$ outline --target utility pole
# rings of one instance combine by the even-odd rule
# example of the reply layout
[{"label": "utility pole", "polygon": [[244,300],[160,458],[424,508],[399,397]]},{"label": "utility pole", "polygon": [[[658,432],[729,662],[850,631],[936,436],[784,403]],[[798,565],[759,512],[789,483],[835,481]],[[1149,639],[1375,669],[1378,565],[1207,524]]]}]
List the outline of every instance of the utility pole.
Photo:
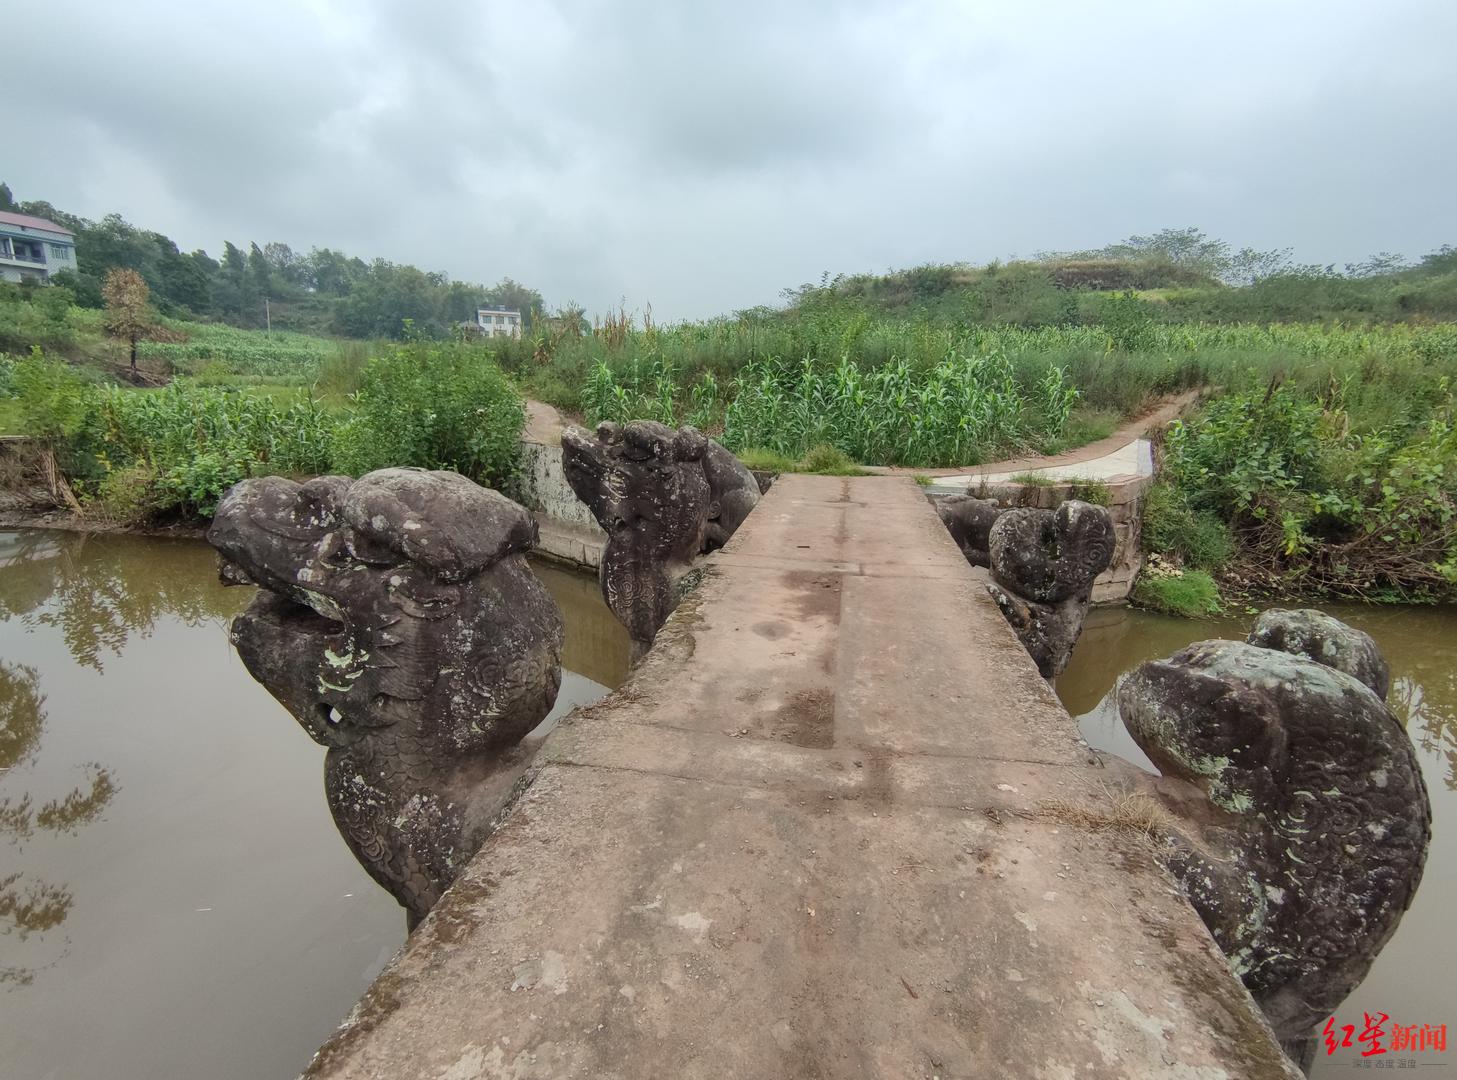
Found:
[{"label": "utility pole", "polygon": [[265,295],[265,309],[266,331],[267,333],[271,334],[271,313],[269,305],[269,298]]}]

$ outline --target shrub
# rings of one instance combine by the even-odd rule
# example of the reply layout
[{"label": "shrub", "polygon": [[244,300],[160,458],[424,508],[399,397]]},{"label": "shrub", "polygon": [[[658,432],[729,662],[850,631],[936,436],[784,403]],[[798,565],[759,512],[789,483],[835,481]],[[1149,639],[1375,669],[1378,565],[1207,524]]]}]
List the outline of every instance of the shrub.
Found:
[{"label": "shrub", "polygon": [[1217,570],[1225,565],[1234,554],[1234,541],[1228,526],[1219,518],[1209,511],[1194,512],[1178,488],[1165,480],[1151,487],[1144,503],[1142,531],[1144,550],[1176,559],[1181,565],[1200,570]]},{"label": "shrub", "polygon": [[6,353],[0,351],[0,398],[9,398],[15,396],[16,390],[14,381],[16,361]]},{"label": "shrub", "polygon": [[1154,310],[1151,304],[1140,298],[1130,289],[1102,297],[1098,310],[1099,322],[1107,334],[1110,347],[1130,351],[1136,350],[1143,345],[1151,325],[1154,321]]},{"label": "shrub", "polygon": [[1212,402],[1200,415],[1189,421],[1175,421],[1166,439],[1166,468],[1171,482],[1181,489],[1191,508],[1229,515],[1252,510],[1257,496],[1278,498],[1282,493],[1319,488],[1323,481],[1324,448],[1333,431],[1317,401],[1301,398],[1285,389],[1271,389],[1263,395],[1237,394]]},{"label": "shrub", "polygon": [[1181,553],[1191,565],[1214,562],[1223,548],[1215,522],[1228,521],[1241,570],[1252,582],[1377,599],[1430,599],[1451,594],[1457,586],[1457,434],[1450,385],[1444,377],[1437,382],[1447,399],[1435,409],[1374,430],[1359,431],[1332,392],[1329,406],[1286,389],[1269,389],[1263,394],[1235,394],[1215,402],[1187,423],[1174,425],[1166,444],[1165,478],[1173,491],[1156,504],[1146,532],[1150,548]]},{"label": "shrub", "polygon": [[795,460],[778,452],[756,447],[740,451],[737,455],[744,465],[752,470],[779,473],[792,471],[796,465]]},{"label": "shrub", "polygon": [[794,471],[825,475],[848,476],[866,475],[865,470],[861,469],[842,451],[835,447],[824,444],[811,448],[797,464]]},{"label": "shrub", "polygon": [[156,474],[149,464],[140,463],[121,468],[115,468],[104,476],[96,488],[94,498],[87,506],[88,512],[95,510],[101,517],[117,524],[132,525],[145,521],[160,509],[156,495]]},{"label": "shrub", "polygon": [[500,486],[509,480],[515,468],[525,416],[522,398],[485,350],[468,344],[415,342],[390,349],[366,365],[358,392],[352,399],[353,413],[339,428],[334,455],[339,468],[356,475],[381,467],[406,466],[455,470],[482,483]]},{"label": "shrub", "polygon": [[33,347],[31,355],[14,366],[14,383],[16,395],[20,400],[25,434],[35,438],[55,440],[76,434],[86,422],[89,404],[87,384],[70,365],[47,359],[38,347]]}]

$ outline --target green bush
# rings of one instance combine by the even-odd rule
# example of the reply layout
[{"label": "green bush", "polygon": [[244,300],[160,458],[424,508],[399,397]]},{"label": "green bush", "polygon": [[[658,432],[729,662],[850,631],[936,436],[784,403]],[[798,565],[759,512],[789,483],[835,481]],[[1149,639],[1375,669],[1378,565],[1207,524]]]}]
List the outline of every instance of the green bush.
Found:
[{"label": "green bush", "polygon": [[1257,497],[1276,500],[1285,493],[1319,488],[1324,483],[1324,451],[1333,432],[1319,403],[1278,388],[1262,395],[1240,394],[1216,400],[1191,421],[1177,421],[1170,427],[1166,442],[1166,469],[1170,482],[1180,489],[1192,509],[1230,515],[1252,510]]},{"label": "green bush", "polygon": [[77,438],[95,418],[95,385],[71,365],[46,358],[40,348],[33,346],[30,355],[13,366],[13,389],[20,402],[23,431],[29,436],[54,442]]},{"label": "green bush", "polygon": [[794,459],[774,451],[756,447],[740,451],[737,455],[744,465],[754,471],[772,472],[779,473],[793,471],[796,464]]},{"label": "green bush", "polygon": [[810,449],[796,465],[793,471],[823,475],[846,476],[866,475],[865,470],[859,468],[844,452],[833,446],[821,444]]},{"label": "green bush", "polygon": [[117,524],[128,525],[140,524],[160,511],[155,471],[148,464],[140,463],[123,468],[115,468],[105,474],[96,486],[93,501],[88,505],[88,509],[94,508],[104,518]]},{"label": "green bush", "polygon": [[1446,399],[1434,409],[1413,413],[1400,423],[1362,431],[1332,393],[1326,404],[1286,388],[1231,395],[1210,404],[1201,414],[1172,428],[1166,444],[1164,479],[1170,490],[1157,496],[1145,533],[1150,550],[1180,553],[1189,565],[1210,564],[1222,553],[1222,539],[1213,522],[1228,522],[1241,570],[1254,582],[1375,599],[1433,599],[1457,592],[1457,434],[1450,382],[1444,377],[1436,381]]},{"label": "green bush", "polygon": [[38,347],[49,353],[69,354],[77,345],[78,329],[72,306],[73,294],[67,289],[56,286],[35,286],[0,283],[0,350],[22,354]]},{"label": "green bush", "polygon": [[392,348],[366,365],[349,418],[339,427],[334,457],[339,468],[354,475],[391,465],[455,470],[482,483],[498,487],[507,482],[514,472],[525,415],[521,396],[482,348],[467,344],[415,342]]},{"label": "green bush", "polygon": [[1233,538],[1226,523],[1210,511],[1193,511],[1178,488],[1164,479],[1152,486],[1147,494],[1143,510],[1142,536],[1145,550],[1174,558],[1183,566],[1210,571],[1221,569],[1232,557],[1235,549]]},{"label": "green bush", "polygon": [[1188,570],[1180,574],[1164,576],[1146,573],[1140,575],[1130,598],[1135,605],[1152,611],[1190,618],[1218,614],[1221,609],[1218,588],[1208,573],[1196,570]]}]

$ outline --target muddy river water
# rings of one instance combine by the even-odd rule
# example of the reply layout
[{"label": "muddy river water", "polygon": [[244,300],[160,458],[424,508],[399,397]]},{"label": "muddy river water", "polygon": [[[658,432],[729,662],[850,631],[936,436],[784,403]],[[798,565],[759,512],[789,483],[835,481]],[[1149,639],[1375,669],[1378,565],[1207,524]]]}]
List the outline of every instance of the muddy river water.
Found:
[{"label": "muddy river water", "polygon": [[[331,824],[322,784],[323,752],[243,668],[226,640],[225,621],[248,603],[254,590],[219,586],[212,552],[203,542],[29,531],[0,532],[0,1076],[8,1080],[158,1080],[173,1078],[253,1079],[294,1077],[405,938],[404,911],[362,871]],[[539,566],[566,617],[565,673],[554,716],[604,695],[625,675],[629,640],[602,604],[593,579]]]},{"label": "muddy river water", "polygon": [[[219,586],[211,550],[199,542],[30,531],[0,532],[0,1075],[9,1080],[209,1078],[235,1080],[294,1076],[404,939],[403,911],[365,875],[333,828],[321,785],[323,752],[243,669],[226,640],[225,621],[249,601],[252,589]],[[1335,614],[1374,635],[1393,667],[1393,706],[1416,742],[1435,810],[1434,842],[1421,892],[1366,982],[1339,1011],[1343,1023],[1380,1011],[1404,1024],[1457,1023],[1457,940],[1447,910],[1457,879],[1457,680],[1457,612],[1438,609],[1331,608]],[[1139,758],[1105,700],[1118,674],[1204,637],[1243,637],[1250,619],[1189,621],[1109,609],[1095,612],[1058,691],[1091,743]],[[625,675],[629,643],[588,578],[542,565],[539,570],[566,613],[566,674],[556,713],[602,696]],[[1345,1075],[1355,1051],[1317,1062],[1317,1076]]]}]

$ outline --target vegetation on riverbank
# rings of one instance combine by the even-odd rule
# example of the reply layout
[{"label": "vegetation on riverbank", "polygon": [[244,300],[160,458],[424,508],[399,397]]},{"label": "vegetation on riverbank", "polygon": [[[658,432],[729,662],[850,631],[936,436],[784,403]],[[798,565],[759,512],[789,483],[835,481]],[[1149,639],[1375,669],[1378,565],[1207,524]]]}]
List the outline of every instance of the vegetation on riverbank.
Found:
[{"label": "vegetation on riverbank", "polygon": [[[1452,389],[1457,380],[1457,253],[1445,247],[1410,267],[1386,257],[1344,269],[1291,266],[1283,253],[1235,252],[1190,230],[1176,230],[1094,252],[1067,253],[1009,265],[925,267],[883,276],[843,277],[789,291],[785,307],[666,327],[620,310],[590,325],[577,308],[537,317],[523,339],[426,344],[437,328],[400,325],[406,346],[338,340],[159,318],[137,345],[141,373],[164,391],[110,388],[125,360],[104,337],[101,313],[70,303],[65,290],[0,287],[0,351],[23,356],[33,345],[70,360],[87,419],[61,439],[68,471],[92,503],[123,507],[122,492],[140,492],[136,513],[203,512],[231,478],[267,470],[360,469],[388,462],[451,466],[504,483],[520,422],[518,388],[589,422],[646,418],[697,425],[751,459],[844,472],[861,465],[962,466],[1004,457],[1057,452],[1100,438],[1162,394],[1209,387],[1214,400],[1168,435],[1163,478],[1150,495],[1144,545],[1174,570],[1244,589],[1395,599],[1447,599],[1457,590]],[[35,429],[35,411],[5,394],[14,361],[0,360],[0,421]],[[110,432],[111,443],[85,445],[98,432]]]},{"label": "vegetation on riverbank", "polygon": [[1352,597],[1377,601],[1448,600],[1457,594],[1457,428],[1454,424],[1454,360],[1449,357],[1420,373],[1389,370],[1331,383],[1318,395],[1298,385],[1271,381],[1263,391],[1240,391],[1216,398],[1194,416],[1171,426],[1165,444],[1162,474],[1148,501],[1144,530],[1146,547],[1193,572],[1215,571],[1245,589]]},{"label": "vegetation on riverbank", "polygon": [[327,409],[309,394],[282,401],[229,388],[176,383],[157,390],[136,390],[95,382],[71,365],[47,359],[41,352],[0,368],[15,395],[22,431],[47,443],[83,509],[114,521],[131,522],[173,515],[208,517],[224,490],[245,477],[277,474],[303,476],[332,472],[358,473],[391,464],[451,469],[495,487],[510,484],[525,410],[520,396],[502,373],[467,346],[416,342],[390,348],[364,365],[359,389],[342,409]]}]

